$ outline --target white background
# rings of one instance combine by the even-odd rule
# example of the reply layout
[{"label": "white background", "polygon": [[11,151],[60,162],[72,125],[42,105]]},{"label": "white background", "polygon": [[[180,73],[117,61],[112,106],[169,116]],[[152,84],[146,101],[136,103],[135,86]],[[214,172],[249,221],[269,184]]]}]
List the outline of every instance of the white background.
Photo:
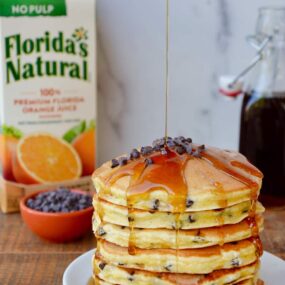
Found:
[{"label": "white background", "polygon": [[[238,149],[240,103],[242,98],[228,102],[217,93],[217,79],[220,74],[235,74],[247,64],[255,52],[245,41],[246,35],[254,34],[258,8],[265,5],[285,5],[285,0],[170,0],[170,95],[169,118],[169,136],[181,134],[192,137],[194,141],[231,149]],[[165,0],[97,0],[98,57],[99,119],[98,125],[99,163],[123,152],[128,151],[131,147],[143,144],[148,144],[155,138],[163,136],[164,128],[164,82],[165,12]]]}]

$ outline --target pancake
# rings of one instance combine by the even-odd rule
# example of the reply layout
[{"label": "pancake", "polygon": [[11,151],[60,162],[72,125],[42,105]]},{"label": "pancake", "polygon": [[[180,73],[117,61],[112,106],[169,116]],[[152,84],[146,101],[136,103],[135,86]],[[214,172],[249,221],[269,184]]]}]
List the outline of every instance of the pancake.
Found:
[{"label": "pancake", "polygon": [[[97,195],[94,195],[93,203],[96,213],[101,221],[122,226],[129,226],[130,219],[134,228],[160,228],[173,229],[177,228],[182,229],[196,229],[238,223],[250,215],[252,206],[251,201],[246,201],[223,209],[194,212],[186,212],[179,214],[175,214],[170,212],[134,210],[130,213],[126,207],[116,205],[101,199],[98,200]],[[257,205],[257,213],[263,212],[264,208],[259,202]]]},{"label": "pancake", "polygon": [[[216,245],[221,245],[225,243],[233,242],[249,238],[253,235],[252,226],[251,228],[252,218],[247,218],[236,224],[209,228],[190,230],[179,230],[176,234],[176,231],[168,229],[133,229],[132,236],[132,243],[134,247],[145,249],[160,248],[181,249],[206,247]],[[100,238],[123,247],[128,247],[130,235],[130,228],[109,223],[100,223],[97,215],[94,215],[93,224],[93,229],[97,238]],[[263,219],[260,215],[255,218],[259,231],[263,230]]]},{"label": "pancake", "polygon": [[173,139],[168,137],[154,143],[153,147],[142,147],[140,151],[134,149],[128,157],[121,157],[108,162],[96,170],[92,177],[96,190],[93,201],[94,206],[93,229],[97,238],[97,248],[93,262],[93,271],[96,284],[109,284],[126,285],[130,284],[185,285],[257,285],[259,260],[263,250],[258,234],[263,228],[263,219],[261,215],[264,210],[263,206],[257,201],[262,182],[262,173],[247,161],[243,155],[235,152],[192,144],[192,140],[181,137]]},{"label": "pancake", "polygon": [[[262,176],[261,172],[248,162],[244,156],[237,152],[222,150],[207,146],[205,151],[202,154],[201,158],[193,157],[189,155],[188,159],[183,167],[183,177],[186,186],[185,201],[186,204],[185,211],[199,211],[223,208],[243,202],[251,200],[253,196],[257,196],[261,187]],[[128,206],[127,194],[134,173],[130,170],[137,161],[130,161],[127,166],[111,168],[111,162],[109,161],[96,170],[93,175],[93,182],[98,193],[101,198],[114,204],[124,206]],[[174,206],[169,200],[169,195],[162,183],[157,183],[153,189],[144,194],[143,198],[133,199],[132,203],[132,207],[136,209],[153,210],[154,206],[161,211],[168,211],[175,212]],[[251,184],[254,183],[254,191]],[[157,201],[159,201],[159,207],[157,207]],[[157,155],[155,152],[151,157]],[[149,166],[154,168],[156,166]]]},{"label": "pancake", "polygon": [[176,250],[172,249],[136,249],[135,254],[129,254],[128,248],[119,246],[106,241],[99,239],[97,243],[97,247],[96,254],[97,258],[105,260],[108,263],[119,266],[123,266],[127,268],[140,269],[156,272],[169,272],[195,274],[204,274],[209,273],[215,270],[232,268],[247,265],[256,261],[261,254],[260,239],[248,239],[233,243],[228,243],[221,246],[214,246],[205,248]]},{"label": "pancake", "polygon": [[111,265],[99,259],[94,258],[93,262],[94,274],[99,278],[108,282],[125,285],[134,284],[138,285],[149,284],[172,285],[174,284],[181,285],[189,284],[194,285],[209,285],[213,284],[217,285],[221,285],[240,282],[242,280],[254,278],[259,268],[259,263],[256,262],[246,266],[230,269],[218,270],[206,275],[202,274],[182,274],[168,273],[152,272],[141,270],[127,269],[122,267]]},{"label": "pancake", "polygon": [[[222,284],[229,285],[264,285],[264,283],[263,282],[259,280],[256,282],[255,279],[250,279],[235,283],[224,283]],[[110,283],[100,279],[99,278],[95,276],[94,279],[94,285],[121,285],[117,283]],[[142,283],[145,285],[151,285],[148,283]],[[208,285],[212,285],[214,283],[208,283]],[[159,285],[162,283],[157,283],[155,284]],[[188,285],[192,285],[192,284],[187,284]],[[183,284],[183,285],[187,285],[186,284]],[[193,285],[196,285],[194,283]]]}]

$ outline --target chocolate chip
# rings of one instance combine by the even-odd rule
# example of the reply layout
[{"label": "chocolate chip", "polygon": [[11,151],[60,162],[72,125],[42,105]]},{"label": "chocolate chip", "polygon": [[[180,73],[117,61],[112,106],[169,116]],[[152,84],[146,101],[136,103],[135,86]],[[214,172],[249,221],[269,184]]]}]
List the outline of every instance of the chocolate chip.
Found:
[{"label": "chocolate chip", "polygon": [[158,210],[159,209],[159,205],[160,203],[159,199],[155,199],[152,207],[153,210]]},{"label": "chocolate chip", "polygon": [[124,263],[120,262],[117,264],[120,266],[124,266]]},{"label": "chocolate chip", "polygon": [[153,151],[160,151],[161,147],[157,145],[153,147]]},{"label": "chocolate chip", "polygon": [[201,151],[205,150],[205,145],[203,144],[204,145],[201,145],[197,148]]},{"label": "chocolate chip", "polygon": [[200,152],[197,150],[195,151],[194,151],[192,155],[197,158],[201,158]]},{"label": "chocolate chip", "polygon": [[27,203],[26,204],[28,207],[33,209],[34,207],[34,203],[35,205],[34,200],[35,199],[28,199]]},{"label": "chocolate chip", "polygon": [[194,157],[201,158],[201,152],[205,150],[205,145],[201,145],[199,146],[198,146],[196,150],[193,154]]},{"label": "chocolate chip", "polygon": [[131,152],[130,157],[130,159],[136,159],[140,157],[140,153],[137,149],[133,149]]},{"label": "chocolate chip", "polygon": [[171,272],[172,264],[165,266],[165,269],[170,272]]},{"label": "chocolate chip", "polygon": [[240,262],[238,257],[235,258],[231,260],[231,265],[235,267],[236,267],[240,266]]},{"label": "chocolate chip", "polygon": [[242,211],[243,215],[245,213],[248,213],[249,209],[248,208],[244,208]]},{"label": "chocolate chip", "polygon": [[116,159],[112,159],[111,164],[112,162],[111,167],[111,168],[115,168],[115,167],[119,166],[119,161]]},{"label": "chocolate chip", "polygon": [[118,160],[120,166],[122,166],[126,165],[128,160],[127,157],[120,157]]},{"label": "chocolate chip", "polygon": [[182,143],[186,141],[184,137],[182,136],[178,136],[180,137],[175,137],[174,139],[174,143],[177,145],[181,145]]},{"label": "chocolate chip", "polygon": [[203,237],[199,236],[195,236],[193,240],[194,243],[199,243],[204,242],[207,240]]},{"label": "chocolate chip", "polygon": [[177,153],[181,155],[185,153],[185,148],[181,146],[177,146],[175,149]]},{"label": "chocolate chip", "polygon": [[188,154],[192,154],[193,148],[192,149],[192,144],[190,143],[184,143],[183,146]]},{"label": "chocolate chip", "polygon": [[151,158],[146,158],[145,161],[146,166],[153,164],[153,162]]},{"label": "chocolate chip", "polygon": [[125,226],[121,226],[121,229],[125,229],[126,227]]},{"label": "chocolate chip", "polygon": [[128,221],[130,222],[134,222],[134,218],[132,217],[128,217]]},{"label": "chocolate chip", "polygon": [[144,146],[146,147],[142,147],[141,150],[142,155],[146,156],[147,155],[151,154],[153,152],[153,148],[150,146]]},{"label": "chocolate chip", "polygon": [[192,143],[192,139],[190,138],[186,138],[186,140],[188,143]]},{"label": "chocolate chip", "polygon": [[99,264],[99,268],[102,270],[104,270],[104,269],[106,265],[106,263],[102,262]]},{"label": "chocolate chip", "polygon": [[132,277],[135,273],[135,271],[132,271],[129,273]]},{"label": "chocolate chip", "polygon": [[168,138],[166,142],[166,145],[170,148],[176,147],[174,146],[176,145],[172,138]]},{"label": "chocolate chip", "polygon": [[97,231],[97,233],[99,236],[103,236],[107,234],[106,233],[104,229],[102,228],[104,227],[99,227]]},{"label": "chocolate chip", "polygon": [[164,147],[165,143],[165,138],[160,138],[162,139],[158,139],[154,140],[152,144],[154,148],[157,147],[159,148]]},{"label": "chocolate chip", "polygon": [[194,216],[190,215],[189,215],[188,219],[190,223],[193,223],[197,221],[192,217]]},{"label": "chocolate chip", "polygon": [[128,280],[132,282],[133,280],[134,282],[134,277],[130,276],[129,278],[128,276]]},{"label": "chocolate chip", "polygon": [[189,208],[194,204],[194,201],[188,198],[186,202],[186,207]]}]

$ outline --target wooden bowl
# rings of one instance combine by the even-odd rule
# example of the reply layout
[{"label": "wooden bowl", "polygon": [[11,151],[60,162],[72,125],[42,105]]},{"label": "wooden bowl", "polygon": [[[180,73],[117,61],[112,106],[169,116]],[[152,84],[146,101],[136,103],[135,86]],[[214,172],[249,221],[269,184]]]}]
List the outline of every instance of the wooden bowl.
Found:
[{"label": "wooden bowl", "polygon": [[[36,196],[41,193],[51,191],[53,190],[48,190],[46,191],[40,191],[27,196],[21,199],[20,203],[20,207],[21,215],[24,221],[29,228],[33,232],[42,238],[54,242],[68,242],[76,240],[85,235],[86,233],[91,231],[92,226],[92,222],[93,208],[92,206],[85,209],[73,212],[65,213],[48,213],[34,210],[30,208],[26,205],[27,200]],[[86,195],[90,195],[84,191],[78,189],[74,189],[70,191]]]}]

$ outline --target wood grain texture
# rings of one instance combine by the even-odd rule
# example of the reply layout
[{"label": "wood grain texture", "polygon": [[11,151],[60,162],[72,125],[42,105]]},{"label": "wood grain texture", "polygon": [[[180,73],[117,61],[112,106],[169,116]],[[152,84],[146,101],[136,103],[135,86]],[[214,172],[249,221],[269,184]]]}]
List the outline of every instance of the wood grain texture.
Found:
[{"label": "wood grain texture", "polygon": [[[83,239],[76,242],[65,244],[56,244],[45,241],[32,234],[29,230],[23,223],[19,214],[4,215],[0,213],[0,284],[3,285],[62,285],[62,276],[65,269],[70,262],[82,253],[95,247],[96,243],[92,233],[88,235]],[[285,207],[277,209],[268,209],[265,214],[265,230],[262,234],[262,238],[264,245],[264,249],[284,259],[285,259],[285,237],[284,233],[285,225]]]}]

